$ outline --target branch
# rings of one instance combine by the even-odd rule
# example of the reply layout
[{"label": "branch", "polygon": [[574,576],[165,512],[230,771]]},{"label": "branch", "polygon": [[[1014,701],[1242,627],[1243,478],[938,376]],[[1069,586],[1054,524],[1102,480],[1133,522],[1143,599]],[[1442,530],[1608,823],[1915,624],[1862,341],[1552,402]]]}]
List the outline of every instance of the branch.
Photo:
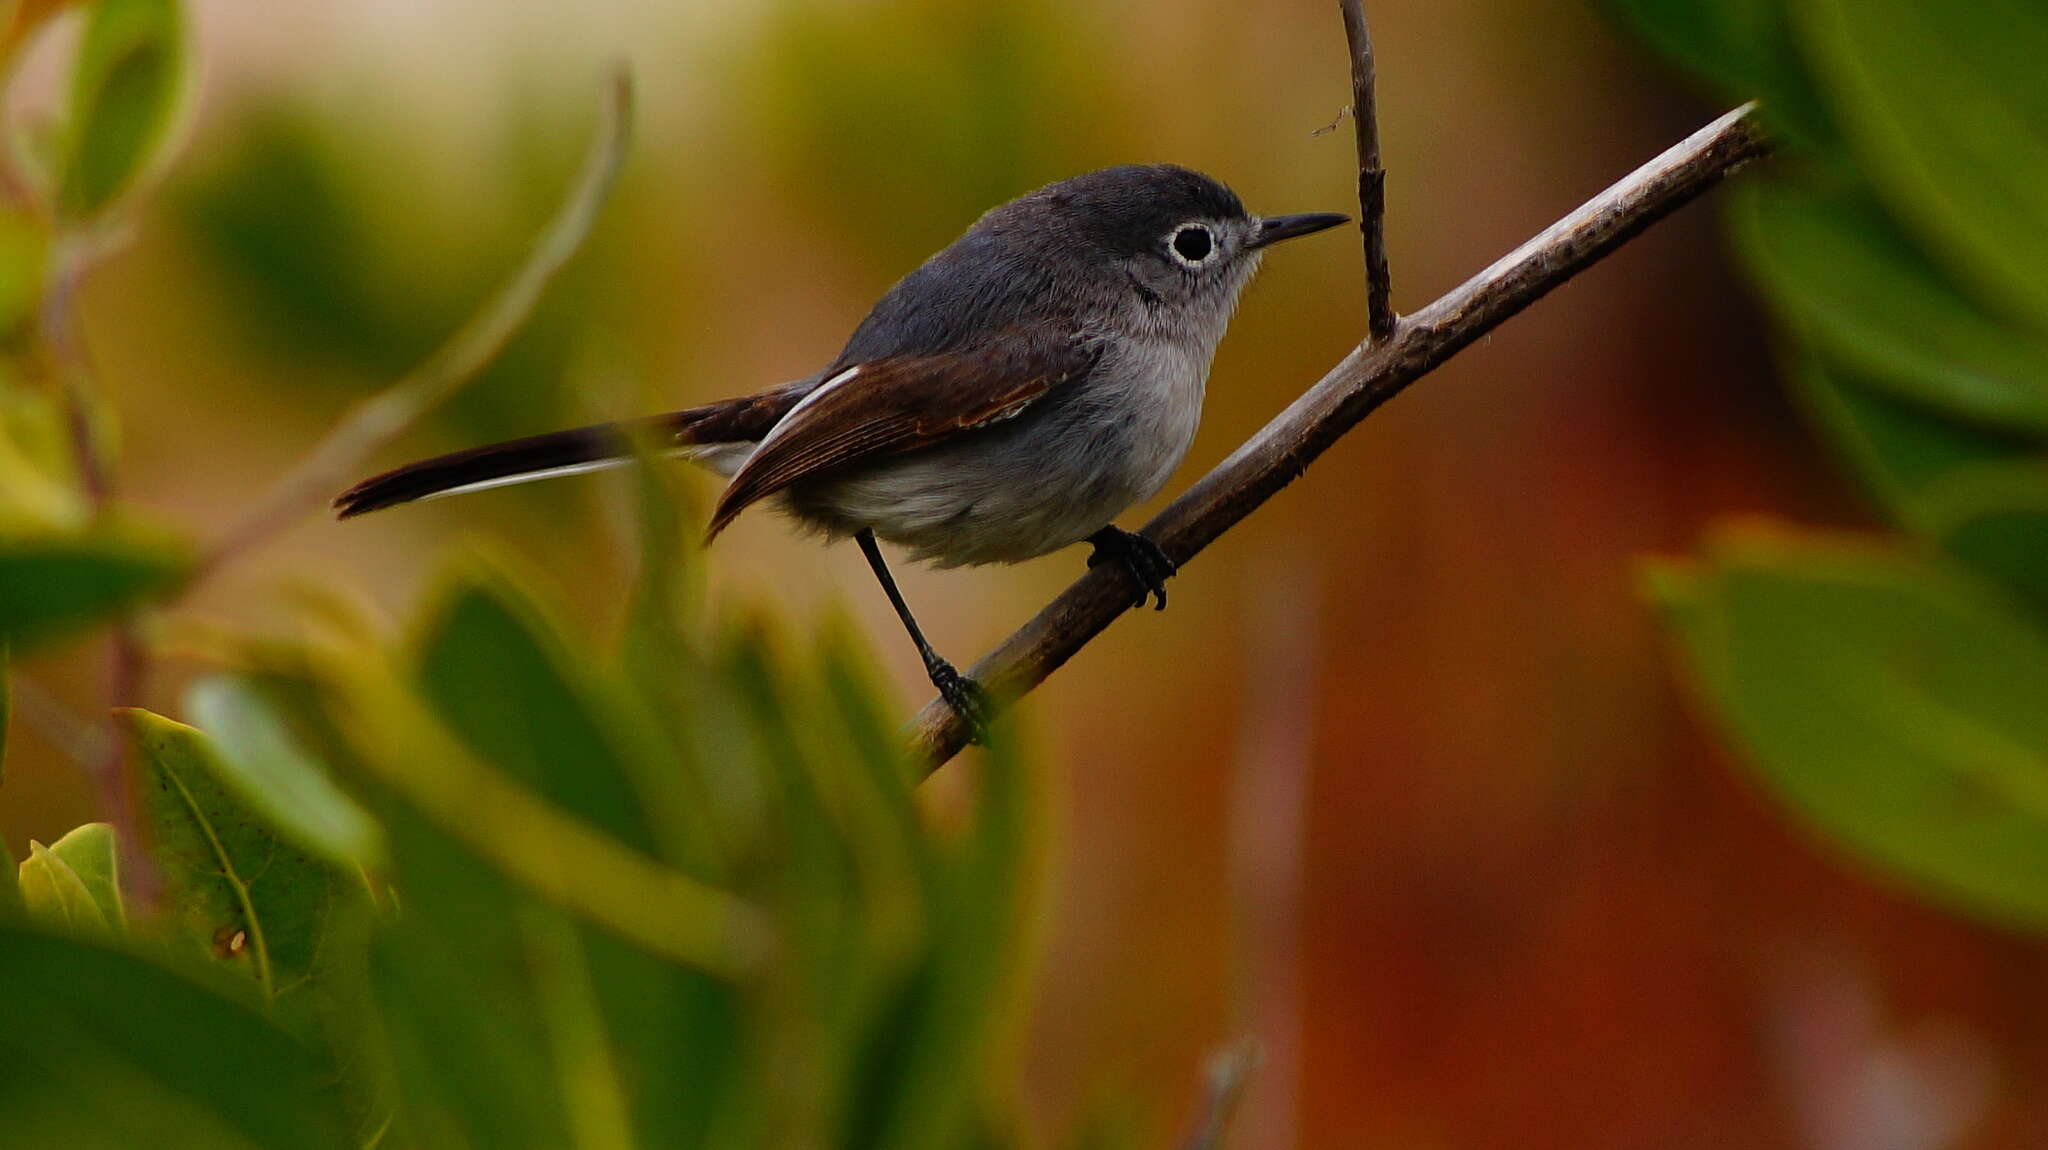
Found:
[{"label": "branch", "polygon": [[[1733,110],[1660,155],[1428,307],[1399,321],[1391,339],[1359,345],[1314,386],[1141,529],[1182,565],[1269,499],[1368,414],[1470,344],[1673,211],[1709,190],[1739,167],[1771,150],[1757,123],[1753,104]],[[1038,685],[1132,605],[1123,572],[1107,566],[1092,569],[973,667],[971,673],[999,704],[1008,704]],[[911,733],[913,752],[932,771],[964,746],[967,728],[947,704],[935,698],[917,715]]]},{"label": "branch", "polygon": [[[81,233],[59,235],[51,284],[39,313],[39,332],[58,383],[76,468],[97,520],[103,524],[114,508],[115,490],[113,468],[98,419],[98,389],[95,370],[78,328],[76,301],[83,277],[103,251],[96,239]],[[108,699],[109,716],[106,738],[88,765],[102,816],[113,828],[128,896],[133,905],[148,910],[154,907],[159,893],[156,870],[145,848],[141,803],[127,744],[111,717],[113,709],[138,704],[149,673],[149,658],[137,612],[129,609],[114,619],[109,648]]]},{"label": "branch", "polygon": [[320,510],[368,456],[395,440],[418,420],[473,379],[521,329],[554,279],[585,242],[623,164],[631,134],[632,87],[630,74],[622,67],[607,84],[602,120],[573,189],[525,261],[488,302],[422,364],[381,393],[359,405],[257,504],[257,508],[226,532],[200,563],[193,582],[304,516]]},{"label": "branch", "polygon": [[1395,333],[1396,317],[1391,304],[1390,272],[1385,242],[1385,171],[1382,165],[1376,109],[1374,56],[1362,0],[1339,0],[1350,51],[1353,92],[1352,110],[1359,167],[1357,180],[1367,299],[1369,340],[1383,342]]}]

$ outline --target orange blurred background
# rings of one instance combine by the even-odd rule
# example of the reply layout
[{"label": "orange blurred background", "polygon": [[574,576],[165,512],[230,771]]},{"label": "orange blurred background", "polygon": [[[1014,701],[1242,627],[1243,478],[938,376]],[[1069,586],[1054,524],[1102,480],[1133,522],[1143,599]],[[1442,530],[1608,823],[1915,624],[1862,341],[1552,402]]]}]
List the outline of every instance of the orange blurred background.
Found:
[{"label": "orange blurred background", "polygon": [[[1636,556],[1687,549],[1709,521],[1740,512],[1858,525],[1870,516],[1780,395],[1760,321],[1720,252],[1712,207],[1694,207],[1648,233],[1387,407],[1175,581],[1171,612],[1127,616],[1029,701],[1027,724],[1062,811],[1025,1072],[1042,1130],[1065,1130],[1110,1099],[1135,1100],[1169,1131],[1197,1107],[1207,1055],[1250,1030],[1268,1049],[1240,1119],[1244,1147],[1985,1147],[2048,1145],[2048,1110],[2030,1096],[2048,1070],[2048,986],[2040,946],[1921,907],[1805,836],[1749,787],[1690,709],[1631,578]],[[730,0],[692,3],[200,2],[202,78],[188,146],[139,222],[134,246],[86,285],[84,331],[123,420],[122,485],[135,503],[202,537],[218,530],[351,404],[423,354],[518,257],[573,168],[606,63],[626,54],[641,81],[637,153],[593,247],[502,365],[389,459],[751,390],[815,370],[885,286],[1003,197],[1104,162],[1172,160],[1214,172],[1263,212],[1353,209],[1350,130],[1317,133],[1350,98],[1335,4],[1052,0],[981,6],[930,0]],[[1419,307],[1714,114],[1587,7],[1486,0],[1373,2],[1397,306]],[[195,646],[209,626],[279,627],[295,584],[340,582],[400,620],[455,539],[492,535],[543,571],[592,627],[610,622],[631,541],[621,485],[593,478],[433,504],[347,524],[311,522],[218,580],[162,624],[172,647]],[[1364,326],[1357,246],[1337,232],[1274,256],[1217,358],[1203,432],[1170,497],[1340,359]],[[852,548],[821,551],[766,515],[743,518],[707,560],[713,594],[813,622],[842,609],[862,621],[909,709],[928,695],[917,661]],[[93,816],[89,786],[56,745],[63,715],[103,706],[105,651],[93,644],[22,668],[34,694],[14,726],[0,827],[15,850]],[[1002,637],[1082,568],[1078,550],[1014,569],[910,573],[905,590],[941,648],[963,663]],[[150,700],[172,713],[192,659],[168,658]],[[956,763],[931,786],[940,805],[973,775]]]}]

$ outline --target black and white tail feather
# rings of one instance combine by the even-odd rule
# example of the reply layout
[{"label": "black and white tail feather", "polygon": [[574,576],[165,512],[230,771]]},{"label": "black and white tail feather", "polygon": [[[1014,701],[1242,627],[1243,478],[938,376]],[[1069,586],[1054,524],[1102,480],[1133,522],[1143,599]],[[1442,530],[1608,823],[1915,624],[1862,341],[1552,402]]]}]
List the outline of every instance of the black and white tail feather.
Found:
[{"label": "black and white tail feather", "polygon": [[636,440],[650,451],[688,458],[728,477],[735,472],[774,425],[816,385],[807,380],[759,394],[624,423],[599,424],[512,440],[425,459],[366,479],[333,500],[339,518],[348,518],[399,505],[623,466],[634,460]]}]

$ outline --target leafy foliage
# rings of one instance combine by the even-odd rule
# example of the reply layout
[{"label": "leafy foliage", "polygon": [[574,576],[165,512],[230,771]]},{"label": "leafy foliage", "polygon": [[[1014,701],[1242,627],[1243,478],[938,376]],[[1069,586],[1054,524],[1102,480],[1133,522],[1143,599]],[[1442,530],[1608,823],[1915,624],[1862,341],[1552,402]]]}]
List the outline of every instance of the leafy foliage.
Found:
[{"label": "leafy foliage", "polygon": [[2017,0],[1944,7],[1903,0],[1617,0],[1614,6],[1682,63],[1739,95],[1759,96],[1797,145],[1770,179],[1744,189],[1732,213],[1739,251],[1783,327],[1788,378],[1811,417],[1908,537],[1885,549],[1876,544],[1735,531],[1716,538],[1698,563],[1663,565],[1652,578],[1698,688],[1747,752],[1761,781],[1828,837],[1942,902],[2032,930],[2047,926],[2048,890],[2038,849],[2048,788],[2048,644],[2048,198],[2048,91],[2039,82],[2048,13]]},{"label": "leafy foliage", "polygon": [[[401,639],[333,611],[307,611],[299,639],[224,643],[223,667],[191,686],[181,721],[140,709],[118,711],[118,732],[142,797],[136,841],[94,822],[0,869],[0,1108],[9,1142],[117,1147],[981,1146],[1019,1140],[1007,1096],[1034,905],[1039,799],[1012,746],[998,745],[959,824],[935,827],[913,797],[914,772],[861,657],[838,629],[798,643],[760,621],[700,623],[665,474],[651,462],[639,475],[644,552],[622,642],[570,632],[531,578],[500,557],[469,556],[454,566]],[[81,252],[129,207],[174,133],[186,69],[183,7],[174,0],[94,0],[87,9],[56,153],[0,223],[0,652],[41,648],[154,605],[203,568],[184,541],[128,519],[85,476],[111,463],[89,381],[39,321]],[[566,260],[607,185],[601,179],[544,256]],[[53,6],[0,7],[0,30],[15,36]]]},{"label": "leafy foliage", "polygon": [[184,572],[187,563],[182,546],[156,537],[101,529],[71,537],[39,536],[0,539],[0,639],[19,652],[100,621],[109,613],[172,586]]},{"label": "leafy foliage", "polygon": [[63,210],[77,218],[95,217],[148,172],[175,126],[185,75],[184,21],[180,0],[101,0],[92,5],[72,70],[70,129],[61,163],[57,200]]}]

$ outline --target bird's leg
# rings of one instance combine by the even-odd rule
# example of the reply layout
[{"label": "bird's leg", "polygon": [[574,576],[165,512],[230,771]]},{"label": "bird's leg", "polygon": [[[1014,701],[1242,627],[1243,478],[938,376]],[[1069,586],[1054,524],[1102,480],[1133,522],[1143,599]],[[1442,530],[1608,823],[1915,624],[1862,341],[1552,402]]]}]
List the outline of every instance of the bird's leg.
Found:
[{"label": "bird's leg", "polygon": [[1142,608],[1149,597],[1156,599],[1155,610],[1164,610],[1167,602],[1165,581],[1177,572],[1177,564],[1154,542],[1145,536],[1108,525],[1086,539],[1094,548],[1088,560],[1091,567],[1107,562],[1119,563],[1130,575],[1139,588],[1134,607]]},{"label": "bird's leg", "polygon": [[873,532],[867,528],[855,533],[855,538],[922,658],[930,680],[945,700],[969,725],[971,742],[984,742],[992,710],[985,692],[973,679],[963,675],[949,662],[938,654],[926,639],[896,584],[882,556]]}]

